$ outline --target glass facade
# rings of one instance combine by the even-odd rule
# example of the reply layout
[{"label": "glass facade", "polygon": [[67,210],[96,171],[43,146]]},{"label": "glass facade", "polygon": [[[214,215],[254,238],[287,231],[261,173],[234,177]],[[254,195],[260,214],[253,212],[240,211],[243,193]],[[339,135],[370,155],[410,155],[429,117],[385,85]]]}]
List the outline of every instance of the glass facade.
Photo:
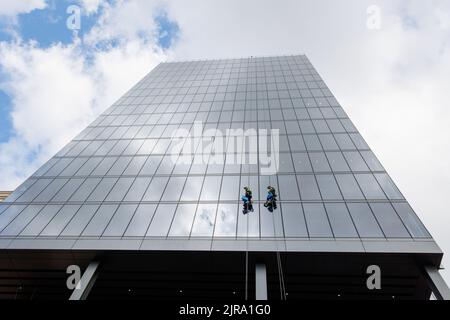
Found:
[{"label": "glass facade", "polygon": [[[248,238],[406,238],[430,238],[429,234],[307,58],[301,55],[294,56],[165,63],[159,65],[28,179],[0,205],[0,238],[32,237],[74,238],[222,238],[231,239]],[[252,145],[261,148],[259,129],[279,129],[279,154],[276,173],[264,175],[260,150],[252,151]],[[206,132],[216,128],[220,132],[240,128],[254,136],[237,143],[232,137],[209,136]],[[244,215],[240,199],[245,185],[252,189],[254,211]],[[272,211],[264,206],[268,185],[274,186],[278,195],[278,207]],[[187,129],[193,139],[172,139],[177,129]],[[195,132],[194,125],[200,121],[204,131]],[[235,161],[254,157],[257,161]]]}]

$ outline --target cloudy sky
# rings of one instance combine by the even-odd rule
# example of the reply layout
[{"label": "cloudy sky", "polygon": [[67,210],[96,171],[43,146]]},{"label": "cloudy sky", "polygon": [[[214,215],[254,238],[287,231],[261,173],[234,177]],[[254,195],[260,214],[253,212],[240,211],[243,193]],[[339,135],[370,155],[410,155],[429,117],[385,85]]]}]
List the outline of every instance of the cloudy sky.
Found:
[{"label": "cloudy sky", "polygon": [[[450,283],[450,213],[445,200],[450,194],[450,0],[369,0],[231,0],[197,1],[129,0],[1,0],[0,5],[0,190],[12,190],[69,141],[102,111],[117,99],[161,61],[213,58],[222,58],[304,53],[308,56],[442,248],[448,255],[444,262],[449,268],[444,274]],[[71,15],[79,9],[81,14],[79,31],[67,26],[78,27]]]}]

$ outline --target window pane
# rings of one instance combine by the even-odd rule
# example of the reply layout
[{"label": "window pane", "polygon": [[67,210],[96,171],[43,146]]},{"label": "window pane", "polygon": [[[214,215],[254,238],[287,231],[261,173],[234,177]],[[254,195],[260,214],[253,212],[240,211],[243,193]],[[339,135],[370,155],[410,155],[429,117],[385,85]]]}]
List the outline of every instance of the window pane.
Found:
[{"label": "window pane", "polygon": [[[279,209],[277,209],[272,212],[265,208],[261,205],[260,219],[261,229],[261,237],[283,237],[284,233],[283,230],[281,214]],[[252,212],[248,214],[253,214]]]},{"label": "window pane", "polygon": [[413,210],[408,203],[392,203],[395,209],[411,235],[415,238],[430,238],[430,235],[424,226],[416,215]]},{"label": "window pane", "polygon": [[329,167],[328,162],[324,153],[311,153],[309,154],[312,165],[312,166],[315,172],[330,172],[331,168]]},{"label": "window pane", "polygon": [[64,205],[54,218],[50,222],[41,233],[40,235],[45,236],[58,236],[66,225],[72,218],[74,216],[81,206],[79,205]]},{"label": "window pane", "polygon": [[384,168],[375,156],[371,151],[361,151],[361,154],[364,159],[368,165],[371,171],[384,171]]},{"label": "window pane", "polygon": [[103,236],[118,236],[116,237],[122,236],[130,221],[138,205],[132,204],[122,204],[118,208],[103,234]]},{"label": "window pane", "polygon": [[122,200],[127,193],[130,187],[134,180],[134,178],[119,178],[119,179],[115,185],[108,195],[106,199],[106,201],[122,201]]},{"label": "window pane", "polygon": [[156,204],[140,204],[135,213],[129,225],[128,226],[124,236],[131,237],[141,237],[145,236],[148,227],[153,217],[155,210],[157,206]]},{"label": "window pane", "polygon": [[192,230],[191,236],[198,236],[203,237],[212,236],[215,220],[217,205],[215,204],[199,204],[197,210]]},{"label": "window pane", "polygon": [[197,201],[199,197],[201,188],[202,187],[203,177],[195,177],[191,176],[187,178],[187,179],[180,201]]},{"label": "window pane", "polygon": [[150,177],[137,177],[134,181],[125,197],[124,201],[140,201],[142,198],[147,188],[150,183],[151,179]]},{"label": "window pane", "polygon": [[214,232],[214,237],[236,237],[237,218],[238,204],[219,204],[218,208],[217,215]]},{"label": "window pane", "polygon": [[21,235],[28,236],[37,236],[62,207],[61,205],[47,205],[26,227],[22,232]]},{"label": "window pane", "polygon": [[146,236],[156,236],[163,237],[167,236],[172,219],[176,208],[176,204],[160,204],[157,209],[152,220],[150,225],[147,231]]},{"label": "window pane", "polygon": [[191,229],[196,210],[197,204],[179,204],[176,211],[172,224],[170,229],[169,236],[182,236],[189,237]]},{"label": "window pane", "polygon": [[348,203],[347,205],[359,235],[362,238],[383,238],[384,236],[368,205],[365,203]]},{"label": "window pane", "polygon": [[328,220],[325,210],[322,204],[305,203],[303,206],[304,211],[307,225],[310,237],[333,237],[333,236]]},{"label": "window pane", "polygon": [[220,196],[220,200],[228,201],[235,200],[239,200],[239,187],[240,177],[238,176],[224,176],[222,182],[222,184]]},{"label": "window pane", "polygon": [[204,181],[201,195],[200,200],[205,201],[218,200],[220,187],[221,183],[221,177],[215,176],[207,176]]},{"label": "window pane", "polygon": [[171,177],[165,189],[164,194],[161,200],[164,201],[178,201],[182,192],[184,184],[186,177]]},{"label": "window pane", "polygon": [[[237,237],[260,237],[260,223],[259,214],[260,210],[258,205],[254,204],[254,212],[250,212],[247,214],[243,214],[242,209],[242,205],[239,206],[238,213],[238,224]],[[267,208],[261,207],[265,210]],[[264,199],[266,198],[264,194]]]},{"label": "window pane", "polygon": [[147,190],[142,200],[145,201],[159,201],[167,183],[169,178],[167,177],[154,177],[147,189]]},{"label": "window pane", "polygon": [[53,197],[64,185],[68,180],[69,179],[55,179],[33,200],[36,202],[46,202],[50,201]]},{"label": "window pane", "polygon": [[386,237],[390,238],[409,238],[410,236],[403,224],[391,205],[392,204],[386,203],[371,203],[370,205]]},{"label": "window pane", "polygon": [[336,238],[349,238],[358,237],[358,235],[352,221],[349,213],[345,204],[343,203],[326,203],[325,206],[332,229],[333,233]]},{"label": "window pane", "polygon": [[343,195],[344,199],[364,199],[364,197],[359,188],[353,175],[349,174],[338,174],[335,176],[341,191]]},{"label": "window pane", "polygon": [[350,169],[348,166],[346,161],[343,156],[341,152],[327,152],[326,155],[330,164],[331,167],[334,172],[345,171],[350,171]]},{"label": "window pane", "polygon": [[281,204],[284,229],[285,237],[308,237],[308,235],[302,207],[300,203],[284,203]]},{"label": "window pane", "polygon": [[106,204],[102,204],[96,213],[82,233],[83,236],[101,236],[104,230],[108,224],[112,217],[118,206],[119,205]]},{"label": "window pane", "polygon": [[300,197],[295,176],[291,175],[287,176],[283,175],[279,175],[278,178],[280,190],[279,191],[279,199],[282,200],[300,200]]},{"label": "window pane", "polygon": [[44,207],[44,205],[30,205],[22,211],[18,215],[1,233],[1,235],[10,236],[17,236],[25,227]]},{"label": "window pane", "polygon": [[386,199],[386,197],[375,179],[372,174],[356,174],[355,176],[363,192],[367,199]]},{"label": "window pane", "polygon": [[87,178],[83,183],[72,196],[69,201],[85,201],[92,191],[97,185],[101,180],[100,178]]},{"label": "window pane", "polygon": [[83,205],[78,211],[73,218],[66,227],[61,234],[61,236],[79,236],[93,216],[98,209],[99,205]]},{"label": "window pane", "polygon": [[404,199],[402,195],[393,182],[390,177],[386,174],[374,174],[375,177],[379,183],[381,187],[389,199],[394,200]]},{"label": "window pane", "polygon": [[88,201],[104,201],[109,192],[117,181],[119,179],[115,178],[103,178],[102,180],[91,194],[88,199]]},{"label": "window pane", "polygon": [[322,196],[323,200],[338,200],[342,199],[341,193],[340,192],[333,175],[317,175],[316,177],[320,192]]},{"label": "window pane", "polygon": [[352,171],[356,172],[361,171],[369,171],[369,170],[363,159],[359,153],[360,152],[344,152],[344,155]]},{"label": "window pane", "polygon": [[298,175],[297,178],[298,183],[301,196],[301,200],[321,200],[321,198],[314,174],[313,175]]},{"label": "window pane", "polygon": [[297,172],[306,173],[312,172],[312,168],[307,154],[305,153],[294,153],[292,154],[296,173]]}]

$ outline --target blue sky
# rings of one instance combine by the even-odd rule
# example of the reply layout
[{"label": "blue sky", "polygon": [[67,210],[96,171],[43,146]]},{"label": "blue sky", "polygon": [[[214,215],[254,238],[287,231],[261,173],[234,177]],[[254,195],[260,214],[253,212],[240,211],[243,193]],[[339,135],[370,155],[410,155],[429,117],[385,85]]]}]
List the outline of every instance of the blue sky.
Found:
[{"label": "blue sky", "polygon": [[[69,46],[74,43],[74,32],[66,27],[66,21],[70,15],[67,11],[68,6],[72,4],[79,4],[74,1],[67,0],[61,1],[49,0],[45,9],[36,9],[28,13],[18,14],[12,23],[10,19],[0,16],[0,43],[14,43],[15,41],[28,42],[35,42],[36,47],[45,49],[58,44],[67,45]],[[169,49],[173,46],[177,39],[180,31],[177,23],[169,19],[167,14],[163,9],[159,9],[152,17],[156,27],[156,30],[139,30],[138,35],[144,39],[147,37],[149,32],[156,40],[156,44],[163,50]],[[12,108],[11,95],[5,90],[4,83],[8,76],[3,72],[0,64],[0,115],[0,143],[6,142],[15,135],[11,114]],[[81,39],[88,34],[96,24],[103,12],[103,7],[100,6],[95,12],[87,12],[81,6],[81,28],[77,32],[77,36]],[[120,39],[112,38],[105,42],[98,42],[96,46],[84,46],[82,42],[79,48],[87,62],[92,56],[92,50],[101,50],[118,45]],[[105,3],[111,3],[110,0]]]}]

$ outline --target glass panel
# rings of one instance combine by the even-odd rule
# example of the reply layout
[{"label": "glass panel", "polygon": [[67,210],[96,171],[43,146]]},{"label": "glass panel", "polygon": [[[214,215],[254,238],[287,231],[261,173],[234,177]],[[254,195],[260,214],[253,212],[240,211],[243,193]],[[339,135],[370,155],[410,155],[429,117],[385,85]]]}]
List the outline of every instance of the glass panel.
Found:
[{"label": "glass panel", "polygon": [[68,180],[69,179],[55,179],[36,197],[34,201],[37,202],[48,202],[61,188]]},{"label": "glass panel", "polygon": [[348,203],[347,205],[359,235],[362,238],[383,238],[384,236],[368,205],[365,203]]},{"label": "glass panel", "polygon": [[358,186],[354,177],[350,174],[337,174],[335,176],[341,191],[343,195],[344,199],[364,199],[364,197]]},{"label": "glass panel", "polygon": [[133,157],[119,157],[118,159],[107,173],[107,175],[121,175],[124,171],[128,165],[132,158]]},{"label": "glass panel", "polygon": [[39,179],[26,191],[16,200],[19,202],[29,202],[33,200],[52,180],[53,179]]},{"label": "glass panel", "polygon": [[94,157],[96,158],[89,158],[84,164],[77,172],[75,175],[78,176],[86,176],[90,174],[98,165],[102,160],[102,158],[98,157]]},{"label": "glass panel", "polygon": [[424,226],[416,215],[413,210],[408,203],[392,203],[397,213],[400,217],[406,227],[413,238],[432,238],[428,232]]},{"label": "glass panel", "polygon": [[186,182],[180,201],[197,201],[199,197],[201,188],[202,188],[203,177],[197,177],[189,176],[186,181]]},{"label": "glass panel", "polygon": [[151,175],[155,173],[161,161],[162,157],[163,156],[149,156],[146,162],[141,170],[139,174],[142,175]]},{"label": "glass panel", "polygon": [[128,166],[123,173],[125,175],[138,175],[142,167],[147,159],[147,157],[143,156],[135,156],[129,164]]},{"label": "glass panel", "polygon": [[88,199],[88,201],[104,201],[109,192],[117,181],[119,179],[115,178],[103,178],[102,180],[91,194]]},{"label": "glass panel", "polygon": [[201,201],[205,201],[218,200],[221,182],[222,177],[214,176],[207,176],[204,181],[201,195],[200,199]]},{"label": "glass panel", "polygon": [[190,234],[196,210],[197,204],[179,204],[176,211],[172,224],[170,229],[169,236],[181,236],[188,237]]},{"label": "glass panel", "polygon": [[160,204],[157,209],[152,220],[150,225],[147,231],[146,236],[156,236],[163,237],[167,236],[172,220],[176,206],[176,204]]},{"label": "glass panel", "polygon": [[[283,237],[284,235],[283,231],[282,218],[279,209],[276,209],[272,212],[271,212],[263,206],[261,204],[260,219],[261,237]],[[253,207],[257,207],[256,203]],[[248,214],[253,214],[252,212]]]},{"label": "glass panel", "polygon": [[314,175],[298,175],[297,178],[298,183],[301,196],[301,200],[321,200],[321,196],[317,185],[316,180]]},{"label": "glass panel", "polygon": [[101,179],[99,178],[87,178],[74,194],[70,197],[70,201],[86,201],[87,197],[91,194],[92,190],[94,190],[95,186],[99,183]]},{"label": "glass panel", "polygon": [[214,237],[236,237],[237,222],[237,218],[238,204],[219,204],[218,208],[216,221],[214,231]]},{"label": "glass panel", "polygon": [[109,158],[104,158],[100,163],[94,170],[92,173],[92,175],[99,175],[101,176],[106,175],[106,174],[112,166],[117,159],[117,157],[107,157]]},{"label": "glass panel", "polygon": [[240,177],[238,176],[224,176],[222,182],[220,197],[220,200],[230,201],[239,199],[239,187]]},{"label": "glass panel", "polygon": [[73,217],[80,207],[80,205],[64,205],[61,209],[40,234],[42,236],[58,236],[66,225]]},{"label": "glass panel", "polygon": [[384,169],[383,167],[375,156],[371,151],[361,151],[361,154],[364,159],[369,167],[371,171],[384,171]]},{"label": "glass panel", "polygon": [[212,236],[213,232],[216,214],[217,204],[199,204],[197,210],[191,234],[192,237],[198,236],[203,237],[207,237]]},{"label": "glass panel", "polygon": [[147,190],[142,200],[143,201],[158,201],[162,198],[161,197],[169,178],[167,177],[154,177],[147,189]]},{"label": "glass panel", "polygon": [[26,206],[27,205],[11,205],[10,207],[3,212],[0,216],[0,231],[4,229],[9,223],[19,215]]},{"label": "glass panel", "polygon": [[410,236],[403,224],[391,205],[392,204],[386,203],[370,203],[370,207],[372,208],[373,212],[377,219],[384,233],[387,238],[409,238]]},{"label": "glass panel", "polygon": [[140,204],[135,213],[131,221],[128,226],[124,236],[129,237],[143,237],[146,233],[149,225],[153,217],[155,210],[157,206],[156,204]]},{"label": "glass panel", "polygon": [[325,210],[322,204],[305,203],[303,206],[304,212],[309,234],[310,237],[333,237],[333,236],[328,220]]},{"label": "glass panel", "polygon": [[374,174],[375,177],[383,190],[387,196],[389,200],[395,200],[404,199],[402,195],[393,182],[390,177],[386,174]]},{"label": "glass panel", "polygon": [[44,205],[30,205],[22,211],[7,227],[2,230],[1,235],[10,236],[17,236],[36,215],[40,212]]},{"label": "glass panel", "polygon": [[356,174],[355,176],[363,192],[367,199],[386,199],[386,197],[375,179],[372,174]]},{"label": "glass panel", "polygon": [[108,195],[106,199],[106,201],[122,201],[122,200],[127,193],[130,187],[134,180],[134,178],[119,178],[119,179],[115,185]]},{"label": "glass panel", "polygon": [[309,155],[312,165],[313,168],[315,172],[330,172],[331,168],[329,167],[328,162],[324,153],[310,153]]},{"label": "glass panel", "polygon": [[278,176],[279,186],[279,199],[282,200],[300,200],[300,197],[295,176],[291,175],[287,176],[281,175]]},{"label": "glass panel", "polygon": [[122,204],[118,208],[103,234],[103,236],[122,236],[130,221],[138,205],[132,204]]},{"label": "glass panel", "polygon": [[84,236],[101,236],[104,230],[108,224],[115,212],[119,205],[107,204],[102,204],[94,216],[84,230],[82,234]]},{"label": "glass panel", "polygon": [[325,203],[325,206],[332,229],[333,233],[336,238],[357,238],[358,235],[354,226],[352,220],[345,204],[343,203]]},{"label": "glass panel", "polygon": [[292,155],[296,172],[305,173],[307,173],[312,172],[312,169],[308,155],[305,153],[293,153]]},{"label": "glass panel", "polygon": [[62,207],[61,205],[47,205],[27,226],[22,232],[21,235],[26,236],[37,236]]},{"label": "glass panel", "polygon": [[99,205],[83,205],[78,211],[70,222],[66,227],[61,234],[61,236],[79,236],[93,216],[98,209]]},{"label": "glass panel", "polygon": [[347,163],[342,154],[343,153],[337,152],[327,152],[326,155],[330,164],[331,167],[334,172],[345,171],[350,171],[350,169],[347,164]]},{"label": "glass panel", "polygon": [[281,205],[283,221],[285,237],[308,237],[308,233],[307,230],[303,211],[302,207],[300,203],[283,203]]},{"label": "glass panel", "polygon": [[151,179],[150,177],[137,177],[134,181],[124,199],[124,201],[140,201],[142,198],[147,188],[150,183]]},{"label": "glass panel", "polygon": [[352,171],[356,172],[361,171],[369,171],[369,170],[365,162],[359,153],[360,152],[344,152],[344,155]]},{"label": "glass panel", "polygon": [[186,178],[187,177],[171,177],[166,187],[162,198],[161,201],[178,201],[180,197]]},{"label": "glass panel", "polygon": [[341,193],[340,192],[333,175],[317,175],[316,177],[320,192],[323,200],[338,200],[342,199]]}]

